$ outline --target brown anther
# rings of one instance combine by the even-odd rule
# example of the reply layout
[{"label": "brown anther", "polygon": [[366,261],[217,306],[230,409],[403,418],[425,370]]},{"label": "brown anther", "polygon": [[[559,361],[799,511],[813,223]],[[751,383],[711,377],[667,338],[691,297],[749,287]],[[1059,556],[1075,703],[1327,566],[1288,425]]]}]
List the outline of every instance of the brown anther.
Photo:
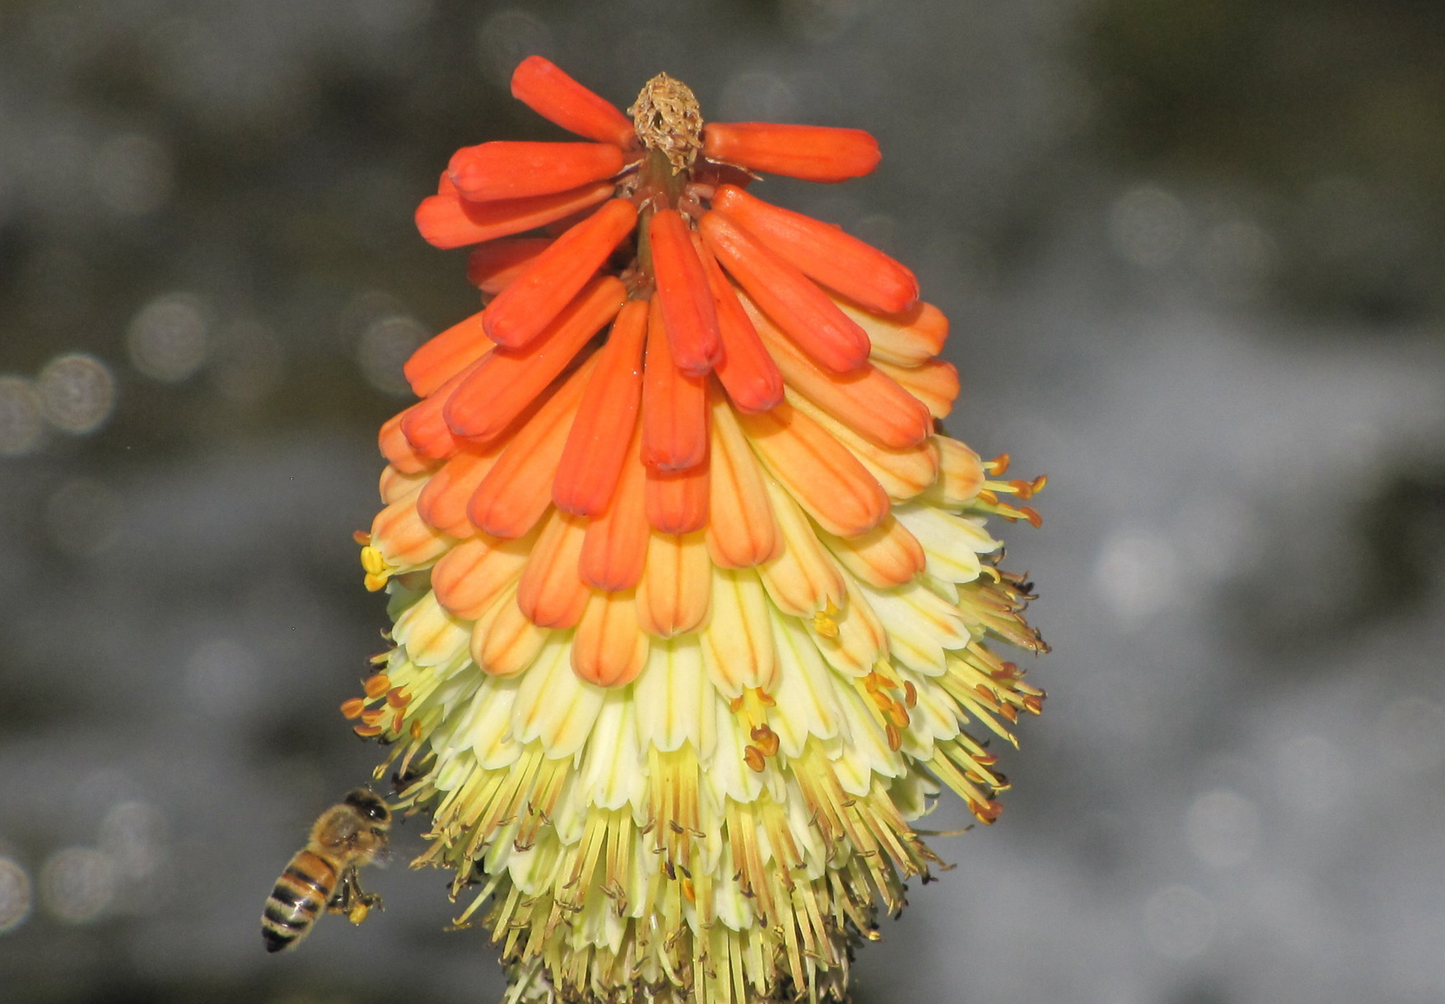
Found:
[{"label": "brown anther", "polygon": [[780,746],[780,738],[771,728],[764,724],[751,729],[750,737],[756,742],[758,747],[765,757],[772,757],[778,753]]},{"label": "brown anther", "polygon": [[766,707],[772,707],[776,706],[776,699],[766,692],[759,688],[755,690],[760,702]]},{"label": "brown anther", "polygon": [[977,494],[978,499],[990,505],[996,505],[998,502],[998,497],[993,491],[984,489],[979,491]]},{"label": "brown anther", "polygon": [[695,902],[696,898],[695,889],[693,881],[689,878],[684,877],[681,881],[681,890],[684,897],[690,902]]},{"label": "brown anther", "polygon": [[1030,695],[1025,697],[1022,702],[1023,708],[1030,713],[1036,715],[1041,714],[1042,706],[1042,697],[1038,697]]},{"label": "brown anther", "polygon": [[377,673],[368,678],[363,682],[364,692],[368,698],[378,698],[387,692],[391,687],[390,677],[384,673]]},{"label": "brown anther", "polygon": [[885,735],[890,751],[897,752],[901,749],[902,737],[901,731],[896,725],[889,723],[885,728]]},{"label": "brown anther", "polygon": [[745,748],[744,759],[749,768],[758,773],[762,773],[765,769],[766,763],[763,753],[756,746],[750,745]]},{"label": "brown anther", "polygon": [[729,704],[729,708],[732,713],[736,713],[742,710],[745,700],[745,694],[744,694],[730,700]]},{"label": "brown anther", "polygon": [[1018,711],[1013,705],[1004,705],[1000,707],[999,712],[1002,716],[1012,723],[1017,723],[1018,719]]},{"label": "brown anther", "polygon": [[383,730],[379,725],[363,725],[355,726],[353,730],[356,734],[365,738],[372,738],[380,735]]},{"label": "brown anther", "polygon": [[1022,499],[1030,499],[1033,493],[1033,487],[1031,482],[1023,480],[1012,480],[1008,482],[1009,486],[1013,488],[1018,497]]},{"label": "brown anther", "polygon": [[1019,507],[1019,511],[1026,520],[1033,526],[1038,529],[1042,524],[1042,517],[1037,511],[1030,507]]},{"label": "brown anther", "polygon": [[703,122],[696,97],[687,85],[662,72],[647,82],[628,112],[632,117],[637,135],[646,149],[661,151],[670,164],[675,175],[691,169],[702,145],[701,137]]},{"label": "brown anther", "polygon": [[413,720],[410,729],[410,734],[413,739],[419,740],[422,738],[423,730],[420,720]]},{"label": "brown anther", "polygon": [[904,702],[905,706],[911,709],[917,705],[917,687],[910,681],[906,681],[904,688]]},{"label": "brown anther", "polygon": [[1046,486],[1048,480],[1047,475],[1040,475],[1031,481],[1031,491],[1036,494]]},{"label": "brown anther", "polygon": [[411,695],[400,687],[396,687],[389,690],[386,695],[386,703],[396,708],[403,708],[407,706],[411,699]]},{"label": "brown anther", "polygon": [[357,530],[353,534],[353,540],[359,545],[368,547],[371,543],[371,537],[368,531]]},{"label": "brown anther", "polygon": [[349,719],[355,719],[360,717],[365,709],[365,699],[360,697],[355,697],[342,702],[340,709],[343,716]]},{"label": "brown anther", "polygon": [[384,719],[387,713],[385,708],[372,708],[362,712],[360,716],[362,722],[368,725],[375,725]]},{"label": "brown anther", "polygon": [[901,703],[895,701],[891,703],[889,707],[883,710],[885,714],[891,723],[901,729],[908,727],[911,722],[910,716],[907,711]]},{"label": "brown anther", "polygon": [[391,731],[400,735],[405,719],[405,712],[401,709],[397,709],[392,716]]},{"label": "brown anther", "polygon": [[886,712],[890,706],[894,703],[892,698],[888,695],[880,691],[875,690],[869,694],[874,703],[880,711]]}]

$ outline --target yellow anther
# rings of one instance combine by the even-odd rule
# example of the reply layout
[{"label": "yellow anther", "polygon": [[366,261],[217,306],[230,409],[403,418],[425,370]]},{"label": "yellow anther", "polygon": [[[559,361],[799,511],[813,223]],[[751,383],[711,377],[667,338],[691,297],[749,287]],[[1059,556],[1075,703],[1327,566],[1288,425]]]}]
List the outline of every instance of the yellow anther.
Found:
[{"label": "yellow anther", "polygon": [[375,575],[382,574],[387,571],[387,563],[379,550],[373,546],[367,545],[361,549],[360,558],[363,568],[369,573]]},{"label": "yellow anther", "polygon": [[367,591],[374,592],[380,591],[385,588],[390,576],[387,574],[367,574],[364,578],[363,582]]},{"label": "yellow anther", "polygon": [[[815,632],[822,637],[835,640],[839,637],[840,631],[836,620],[826,611],[820,611],[814,615],[812,623]],[[830,603],[829,608],[836,612]]]}]

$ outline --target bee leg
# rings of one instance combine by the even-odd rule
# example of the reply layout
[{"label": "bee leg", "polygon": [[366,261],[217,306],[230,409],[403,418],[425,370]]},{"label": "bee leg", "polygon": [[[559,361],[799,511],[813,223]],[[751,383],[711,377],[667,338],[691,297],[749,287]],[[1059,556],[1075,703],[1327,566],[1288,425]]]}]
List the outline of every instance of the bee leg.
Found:
[{"label": "bee leg", "polygon": [[340,874],[335,894],[327,901],[327,908],[329,912],[350,914],[361,894],[361,890],[357,884],[357,877],[355,868],[347,868]]}]

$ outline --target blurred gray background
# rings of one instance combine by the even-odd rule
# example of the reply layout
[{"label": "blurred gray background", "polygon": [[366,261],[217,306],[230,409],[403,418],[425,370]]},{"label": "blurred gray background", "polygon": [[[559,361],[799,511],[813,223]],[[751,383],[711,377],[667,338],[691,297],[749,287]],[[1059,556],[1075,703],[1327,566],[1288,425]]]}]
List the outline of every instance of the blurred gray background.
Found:
[{"label": "blurred gray background", "polygon": [[[388,907],[359,930],[332,918],[292,957],[262,953],[257,917],[270,885],[317,811],[370,773],[379,749],[356,741],[336,711],[381,646],[382,602],[363,591],[352,534],[375,509],[376,425],[407,403],[399,362],[428,335],[476,308],[462,253],[436,253],[415,236],[410,216],[455,147],[494,138],[563,138],[504,92],[512,65],[537,51],[623,107],[661,69],[693,85],[708,116],[863,126],[880,137],[885,159],[872,177],[835,188],[764,181],[765,196],[842,223],[916,267],[926,295],[949,313],[964,390],[949,430],[987,455],[1009,450],[1021,476],[1048,472],[1043,528],[1006,527],[1010,566],[1031,570],[1043,594],[1032,613],[1056,651],[1030,668],[1051,698],[1002,765],[1016,784],[997,826],[937,843],[958,869],[913,892],[911,908],[859,961],[858,1001],[1200,1004],[1445,1000],[1445,576],[1445,31],[1440,3],[1421,0],[1108,0],[900,3],[866,0],[478,3],[440,0],[0,0],[0,861],[0,998],[9,1003],[495,1001],[502,983],[482,931],[448,933],[444,875],[405,869],[419,826],[402,827],[396,864],[370,878]],[[927,825],[946,830],[965,821],[950,800]]]}]

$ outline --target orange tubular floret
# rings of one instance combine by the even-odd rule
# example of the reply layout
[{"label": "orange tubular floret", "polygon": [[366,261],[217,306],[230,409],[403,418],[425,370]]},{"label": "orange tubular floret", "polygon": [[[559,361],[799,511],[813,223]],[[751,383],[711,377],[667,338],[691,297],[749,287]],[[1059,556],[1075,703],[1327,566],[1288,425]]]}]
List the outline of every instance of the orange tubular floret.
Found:
[{"label": "orange tubular floret", "polygon": [[640,422],[628,437],[623,468],[606,511],[594,519],[588,527],[579,562],[579,572],[584,581],[598,589],[608,593],[634,588],[642,577],[649,532],[645,509],[645,468],[638,458],[640,439]]},{"label": "orange tubular floret", "polygon": [[637,219],[635,207],[627,199],[613,199],[601,207],[597,212],[562,235],[537,257],[529,267],[498,295],[484,313],[484,329],[496,344],[513,348],[523,347],[546,327],[597,271],[620,241],[633,229]]},{"label": "orange tubular floret", "polygon": [[477,528],[494,536],[511,539],[527,533],[551,504],[550,489],[554,471],[563,449],[572,418],[595,363],[595,354],[574,371],[520,429],[476,491],[468,506],[468,517]]},{"label": "orange tubular floret", "polygon": [[646,487],[646,511],[649,524],[661,534],[686,534],[707,526],[709,507],[709,463],[705,461],[685,471],[674,472],[647,470]]},{"label": "orange tubular floret", "polygon": [[933,418],[927,406],[872,364],[867,363],[857,371],[842,377],[826,374],[792,344],[750,303],[744,303],[761,337],[790,387],[811,400],[826,412],[878,445],[892,449],[903,449],[923,443],[933,433]]},{"label": "orange tubular floret", "polygon": [[580,84],[551,62],[540,56],[532,55],[521,62],[514,72],[511,81],[511,94],[540,115],[567,130],[590,139],[625,147],[634,140],[634,124],[614,106],[598,95]]},{"label": "orange tubular floret", "polygon": [[699,235],[694,231],[691,240],[702,264],[714,302],[723,349],[723,357],[716,365],[714,371],[734,404],[744,412],[758,412],[769,410],[783,400],[783,379],[774,361],[762,344],[752,323],[739,301],[736,291]]},{"label": "orange tubular floret", "polygon": [[402,429],[402,423],[410,408],[387,420],[381,427],[378,438],[379,451],[391,466],[403,474],[412,475],[423,473],[434,467],[437,461],[417,450],[406,437]]},{"label": "orange tubular floret", "polygon": [[538,626],[561,629],[575,626],[587,604],[591,592],[578,576],[578,565],[587,519],[554,511],[540,534],[518,584],[517,603],[528,619]]},{"label": "orange tubular floret", "polygon": [[431,338],[415,351],[404,365],[404,374],[415,395],[425,398],[492,347],[482,328],[482,312],[478,312]]},{"label": "orange tubular floret", "polygon": [[552,498],[560,510],[593,517],[605,511],[612,496],[633,434],[642,391],[642,354],[647,328],[648,304],[644,301],[629,301],[614,321],[608,341],[599,352],[599,360],[572,425],[552,489]]},{"label": "orange tubular floret", "polygon": [[645,664],[650,646],[647,635],[640,628],[635,599],[631,594],[623,593],[592,597],[574,636],[571,655],[572,670],[583,680],[604,687],[622,686],[635,680]]},{"label": "orange tubular floret", "polygon": [[658,300],[655,296],[651,302],[643,383],[642,460],[649,467],[662,470],[687,470],[702,462],[706,456],[707,440],[706,385],[704,379],[682,374],[673,362],[664,320]]},{"label": "orange tubular floret", "polygon": [[703,155],[709,160],[739,166],[751,171],[779,174],[817,182],[836,182],[868,174],[877,164],[881,156],[875,138],[860,129],[761,123],[708,123],[703,132]]},{"label": "orange tubular floret", "polygon": [[486,294],[494,295],[511,284],[551,242],[551,238],[533,238],[500,239],[480,245],[471,252],[468,260],[467,275],[468,281]]},{"label": "orange tubular floret", "polygon": [[708,467],[711,501],[707,532],[707,543],[713,563],[724,568],[750,567],[777,557],[781,549],[781,536],[767,492],[762,471],[733,412],[721,395],[714,395],[711,426],[712,436]]},{"label": "orange tubular floret", "polygon": [[442,469],[429,479],[417,498],[418,513],[430,525],[454,537],[463,538],[471,535],[473,528],[467,516],[467,506],[476,489],[494,464],[501,451],[501,446],[486,450],[468,444],[446,462]]},{"label": "orange tubular floret", "polygon": [[445,406],[452,394],[469,376],[480,368],[486,355],[451,377],[425,399],[405,410],[401,416],[401,429],[411,444],[422,453],[439,459],[449,457],[460,448],[461,442],[453,433],[443,418]]},{"label": "orange tubular floret", "polygon": [[656,211],[649,223],[647,232],[652,258],[653,271],[674,361],[682,372],[690,376],[702,376],[710,372],[722,353],[716,310],[703,267],[692,245],[687,227],[678,211],[669,208]]},{"label": "orange tubular floret", "polygon": [[739,420],[771,474],[824,529],[838,536],[852,537],[869,531],[889,513],[890,501],[881,486],[851,452],[818,425],[786,402],[763,415],[740,415]]},{"label": "orange tubular floret", "polygon": [[439,194],[423,200],[415,214],[415,223],[423,238],[434,246],[444,249],[461,247],[527,231],[569,216],[579,211],[602,202],[614,194],[615,187],[610,181],[596,182],[557,194],[476,204],[464,200],[448,180]]},{"label": "orange tubular floret", "polygon": [[897,314],[880,314],[864,311],[856,305],[842,300],[835,300],[840,309],[863,328],[869,336],[873,361],[905,366],[916,366],[939,354],[942,350],[949,332],[949,323],[945,315],[934,305],[924,302],[918,303],[908,310]]},{"label": "orange tubular floret", "polygon": [[598,277],[557,315],[545,331],[521,349],[495,348],[451,394],[442,413],[453,434],[483,443],[503,432],[570,363],[587,342],[621,309],[626,297],[625,286],[613,276]]},{"label": "orange tubular floret", "polygon": [[943,359],[931,359],[916,367],[900,367],[880,362],[877,366],[912,395],[926,405],[933,417],[940,419],[947,417],[960,390],[959,376],[956,367]]},{"label": "orange tubular floret", "polygon": [[714,210],[704,215],[699,226],[707,246],[763,311],[810,357],[830,372],[842,374],[857,370],[868,360],[869,341],[862,328],[844,315],[828,296],[800,271],[764,247],[756,238],[724,213]]},{"label": "orange tubular floret", "polygon": [[830,536],[823,541],[838,562],[854,577],[872,586],[885,589],[904,585],[926,568],[926,556],[923,547],[906,527],[890,515],[871,531],[858,537],[845,539]]},{"label": "orange tubular floret", "polygon": [[712,573],[707,550],[700,534],[681,536],[653,533],[647,548],[646,571],[635,596],[641,628],[652,636],[669,637],[696,629],[707,618],[711,600]]},{"label": "orange tubular floret", "polygon": [[452,616],[475,621],[521,574],[531,551],[530,537],[522,540],[506,541],[483,534],[476,534],[471,538],[462,542],[440,558],[432,570],[431,582],[438,601]]},{"label": "orange tubular floret", "polygon": [[554,194],[612,177],[622,169],[625,157],[617,146],[608,144],[566,142],[495,141],[463,148],[454,153],[448,165],[448,176],[464,199],[476,202],[506,200]]},{"label": "orange tubular floret", "polygon": [[914,304],[919,294],[918,281],[910,270],[884,253],[830,225],[760,200],[734,185],[722,185],[714,196],[713,207],[725,212],[775,252],[817,282],[873,310],[885,313],[901,312]]}]

